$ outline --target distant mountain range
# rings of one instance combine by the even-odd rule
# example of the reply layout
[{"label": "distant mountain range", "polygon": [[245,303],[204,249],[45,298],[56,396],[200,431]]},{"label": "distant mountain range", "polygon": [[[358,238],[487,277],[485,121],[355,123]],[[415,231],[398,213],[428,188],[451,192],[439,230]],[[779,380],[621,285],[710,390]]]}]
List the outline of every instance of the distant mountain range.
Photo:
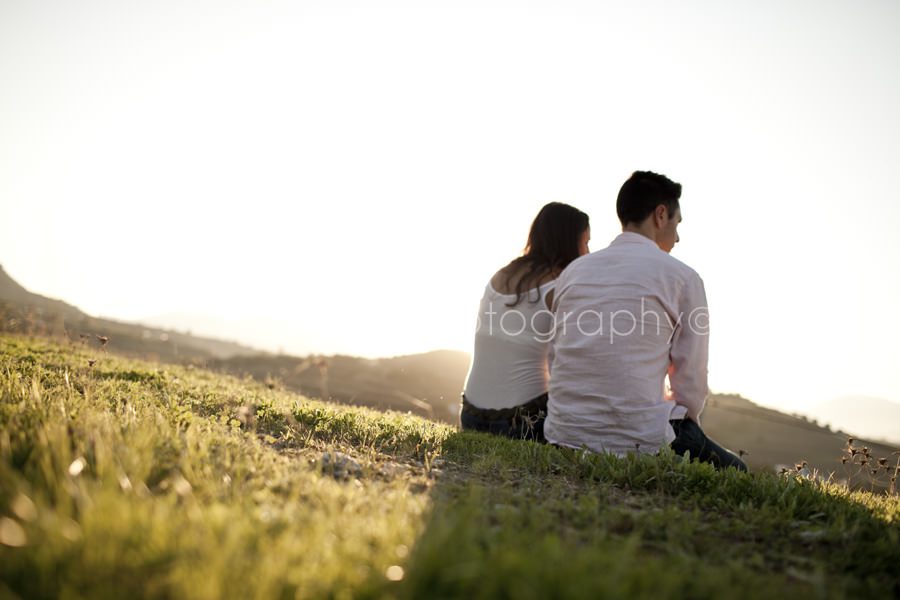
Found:
[{"label": "distant mountain range", "polygon": [[[368,359],[356,357],[310,355],[303,357],[263,352],[238,344],[152,326],[94,318],[66,303],[28,292],[0,269],[0,331],[31,335],[47,335],[76,344],[98,344],[96,335],[108,337],[108,351],[165,362],[196,365],[240,376],[249,375],[274,387],[284,387],[311,397],[327,398],[333,401],[407,412],[456,424],[461,392],[469,364],[467,353],[446,350],[381,359]],[[734,450],[746,451],[745,460],[754,468],[792,467],[795,462],[807,460],[809,469],[843,478],[850,474],[839,461],[848,435],[802,416],[794,416],[761,407],[737,395],[712,395],[702,416],[704,428],[711,437]],[[896,427],[900,420],[896,404],[873,398],[847,398],[825,406],[826,422],[839,424],[841,430],[854,431],[854,413],[880,416],[885,425],[877,436],[900,442]],[[874,456],[888,456],[896,449],[887,444],[860,440],[857,445],[867,445]]]}]

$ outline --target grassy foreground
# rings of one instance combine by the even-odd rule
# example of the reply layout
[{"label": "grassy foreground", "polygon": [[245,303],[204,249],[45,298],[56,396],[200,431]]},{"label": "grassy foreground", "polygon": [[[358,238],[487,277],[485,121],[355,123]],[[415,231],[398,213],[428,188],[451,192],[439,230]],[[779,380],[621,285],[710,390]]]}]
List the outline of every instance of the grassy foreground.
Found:
[{"label": "grassy foreground", "polygon": [[900,500],[772,474],[717,473],[705,465],[681,463],[668,455],[620,459],[471,434],[414,417],[327,404],[254,383],[196,370],[125,360],[96,351],[0,335],[0,598],[421,598],[426,597],[563,598],[753,598],[803,594],[811,598],[891,598],[900,594]]}]

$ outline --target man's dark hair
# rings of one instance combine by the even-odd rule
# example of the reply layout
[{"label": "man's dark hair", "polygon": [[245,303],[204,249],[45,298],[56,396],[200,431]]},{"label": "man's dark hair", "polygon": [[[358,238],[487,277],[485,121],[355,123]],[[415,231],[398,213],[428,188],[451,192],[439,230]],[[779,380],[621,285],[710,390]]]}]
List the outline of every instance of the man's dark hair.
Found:
[{"label": "man's dark hair", "polygon": [[616,208],[618,216],[623,227],[630,223],[638,224],[644,221],[661,204],[666,206],[667,214],[671,217],[678,207],[682,189],[681,184],[672,181],[663,175],[647,171],[636,171],[631,176],[622,186],[618,195]]}]

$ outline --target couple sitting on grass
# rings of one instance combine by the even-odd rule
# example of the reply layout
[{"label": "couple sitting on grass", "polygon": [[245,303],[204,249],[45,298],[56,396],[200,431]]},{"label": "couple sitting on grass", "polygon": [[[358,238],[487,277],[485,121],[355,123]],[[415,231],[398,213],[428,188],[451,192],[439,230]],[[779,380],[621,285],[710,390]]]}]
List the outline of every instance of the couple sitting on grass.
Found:
[{"label": "couple sitting on grass", "polygon": [[748,469],[739,458],[704,435],[699,423],[707,395],[708,317],[703,281],[694,270],[668,254],[679,239],[681,185],[653,172],[635,172],[620,188],[616,209],[624,231],[605,249],[589,254],[590,223],[587,214],[561,202],[545,205],[533,221],[524,254],[497,272],[486,286],[480,306],[472,362],[462,399],[461,428],[620,455],[631,452],[655,453],[668,444],[677,454],[713,464],[717,468]]}]

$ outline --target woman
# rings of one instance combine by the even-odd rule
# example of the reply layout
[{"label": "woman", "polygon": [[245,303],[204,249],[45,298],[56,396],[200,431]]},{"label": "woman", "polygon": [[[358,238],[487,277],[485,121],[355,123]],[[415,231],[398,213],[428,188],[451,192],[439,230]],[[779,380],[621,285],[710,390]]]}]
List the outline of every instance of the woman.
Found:
[{"label": "woman", "polygon": [[554,318],[550,310],[555,279],[566,266],[576,258],[587,253],[590,234],[588,215],[567,204],[554,202],[543,206],[532,224],[523,254],[498,271],[487,285],[481,301],[472,360],[462,399],[461,420],[462,429],[488,432],[519,439],[529,439],[544,442],[543,423],[546,413],[549,372],[548,354],[553,331]]}]

